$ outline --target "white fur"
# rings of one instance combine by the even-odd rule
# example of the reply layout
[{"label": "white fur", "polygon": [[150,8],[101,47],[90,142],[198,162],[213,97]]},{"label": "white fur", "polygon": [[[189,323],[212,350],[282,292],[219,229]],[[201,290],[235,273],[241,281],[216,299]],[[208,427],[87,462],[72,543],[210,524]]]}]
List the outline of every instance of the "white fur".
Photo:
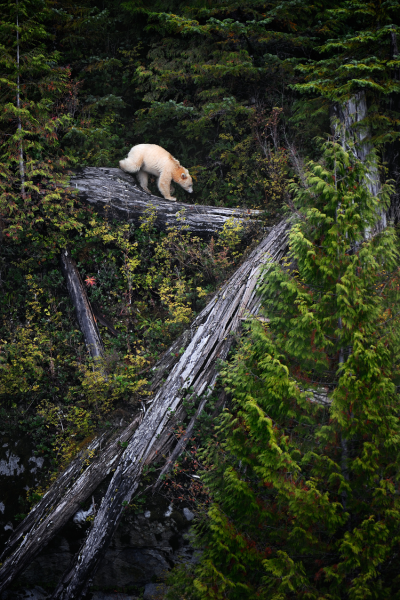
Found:
[{"label": "white fur", "polygon": [[177,199],[172,196],[173,190],[171,187],[172,180],[180,185],[186,192],[193,193],[193,182],[188,170],[181,166],[179,162],[170,153],[160,146],[153,144],[140,144],[133,147],[130,151],[127,158],[119,162],[120,168],[129,173],[137,173],[137,178],[141,186],[146,192],[151,193],[148,187],[148,175],[156,175],[158,188],[165,199],[174,201]]}]

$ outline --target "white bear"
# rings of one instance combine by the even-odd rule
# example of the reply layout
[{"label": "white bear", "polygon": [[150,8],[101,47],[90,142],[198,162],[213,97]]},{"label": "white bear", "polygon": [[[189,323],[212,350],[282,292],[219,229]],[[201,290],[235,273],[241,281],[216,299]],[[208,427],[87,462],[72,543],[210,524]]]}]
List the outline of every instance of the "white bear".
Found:
[{"label": "white bear", "polygon": [[193,184],[192,179],[187,169],[181,166],[178,160],[173,157],[166,149],[154,144],[140,144],[133,147],[130,151],[127,158],[119,162],[120,168],[125,171],[131,173],[137,173],[137,177],[140,185],[146,192],[151,193],[148,187],[148,174],[157,176],[157,184],[159,190],[166,200],[176,201],[176,198],[172,196],[171,180],[179,184],[186,192],[193,193]]}]

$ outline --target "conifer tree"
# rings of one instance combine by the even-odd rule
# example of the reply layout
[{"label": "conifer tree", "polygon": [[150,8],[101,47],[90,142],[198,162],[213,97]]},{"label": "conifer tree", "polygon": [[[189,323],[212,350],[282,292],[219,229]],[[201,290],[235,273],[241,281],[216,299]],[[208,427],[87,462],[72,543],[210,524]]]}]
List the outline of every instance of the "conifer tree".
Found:
[{"label": "conifer tree", "polygon": [[198,524],[197,537],[204,553],[194,572],[183,574],[184,591],[176,584],[170,597],[249,599],[305,598],[334,600],[399,597],[398,551],[400,538],[400,502],[398,490],[400,435],[398,383],[400,277],[395,233],[391,227],[372,239],[365,239],[365,230],[372,227],[376,219],[376,207],[387,204],[389,187],[385,185],[379,197],[373,197],[364,184],[366,168],[334,142],[325,143],[323,164],[310,163],[307,177],[308,187],[296,190],[296,216],[290,239],[290,253],[286,265],[265,269],[260,288],[265,319],[255,319],[231,363],[223,371],[224,382],[233,399],[231,409],[221,417],[215,438],[204,453],[209,467],[203,477],[214,501],[206,518]]},{"label": "conifer tree", "polygon": [[59,234],[79,226],[73,211],[73,200],[65,191],[68,186],[66,171],[69,161],[60,148],[60,139],[71,124],[69,109],[73,89],[70,68],[58,64],[61,54],[49,48],[53,41],[48,27],[52,17],[51,7],[43,0],[20,0],[16,2],[1,2],[0,43],[1,88],[0,179],[0,217],[5,236],[13,240],[21,240],[24,235],[33,235],[39,244],[43,244],[43,234],[51,234],[44,246],[65,243],[65,238]]},{"label": "conifer tree", "polygon": [[363,91],[367,96],[369,112],[366,122],[373,131],[375,144],[389,143],[399,139],[398,125],[399,119],[399,106],[398,95],[400,91],[399,71],[400,67],[400,57],[398,49],[399,19],[399,2],[395,0],[384,2],[365,2],[358,0],[331,3],[326,9],[322,17],[323,29],[328,34],[314,50],[318,50],[319,55],[314,55],[312,60],[302,61],[297,69],[303,73],[304,79],[293,87],[309,96],[319,97],[328,106],[333,101],[343,103],[348,100],[358,92]]}]

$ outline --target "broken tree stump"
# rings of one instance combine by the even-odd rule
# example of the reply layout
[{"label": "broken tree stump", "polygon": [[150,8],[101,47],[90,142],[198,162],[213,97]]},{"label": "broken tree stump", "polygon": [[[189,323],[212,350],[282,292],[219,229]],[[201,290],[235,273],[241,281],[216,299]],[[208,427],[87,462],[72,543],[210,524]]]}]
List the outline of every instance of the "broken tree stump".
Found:
[{"label": "broken tree stump", "polygon": [[98,358],[103,356],[104,348],[94,315],[89,301],[83,283],[69,249],[66,248],[62,250],[60,259],[63,273],[66,280],[68,291],[72,302],[74,306],[79,325],[84,337],[87,348],[92,358]]}]

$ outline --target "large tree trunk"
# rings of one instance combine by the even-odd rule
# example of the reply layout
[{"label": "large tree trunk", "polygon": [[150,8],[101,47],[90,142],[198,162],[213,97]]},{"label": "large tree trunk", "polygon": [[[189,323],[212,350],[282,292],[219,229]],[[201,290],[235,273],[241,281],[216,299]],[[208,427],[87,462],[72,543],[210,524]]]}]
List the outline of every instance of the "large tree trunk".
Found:
[{"label": "large tree trunk", "polygon": [[221,232],[226,222],[231,218],[250,225],[250,218],[259,216],[261,211],[197,205],[169,201],[157,196],[150,195],[142,190],[135,182],[134,177],[117,168],[107,168],[87,167],[71,178],[71,185],[80,191],[80,198],[92,206],[97,212],[110,218],[131,223],[138,227],[142,223],[141,219],[149,216],[149,210],[154,212],[155,217],[154,226],[159,230],[164,230],[172,226],[180,227],[185,226],[192,234],[208,238]]},{"label": "large tree trunk", "polygon": [[[360,91],[344,104],[336,104],[332,106],[332,123],[335,134],[345,149],[353,153],[360,161],[364,163],[369,159],[370,163],[366,183],[371,193],[375,196],[379,194],[381,187],[379,172],[373,153],[373,146],[371,142],[371,131],[369,126],[366,121],[368,111],[366,95],[364,91]],[[376,230],[382,231],[387,225],[387,217],[385,211],[379,211],[379,223]]]},{"label": "large tree trunk", "polygon": [[139,484],[143,466],[171,447],[174,440],[173,431],[174,425],[185,417],[183,402],[184,397],[202,397],[202,401],[213,390],[217,376],[216,361],[225,359],[233,341],[233,333],[238,331],[242,320],[258,311],[259,303],[255,290],[261,266],[266,263],[280,260],[286,251],[289,226],[286,222],[280,222],[250,255],[195,320],[191,328],[191,339],[185,351],[154,398],[141,423],[134,434],[117,467],[85,543],[71,567],[65,574],[52,597],[58,600],[62,599],[81,598],[90,582],[90,577],[94,573],[110,542],[118,524],[126,503],[129,503]]}]

